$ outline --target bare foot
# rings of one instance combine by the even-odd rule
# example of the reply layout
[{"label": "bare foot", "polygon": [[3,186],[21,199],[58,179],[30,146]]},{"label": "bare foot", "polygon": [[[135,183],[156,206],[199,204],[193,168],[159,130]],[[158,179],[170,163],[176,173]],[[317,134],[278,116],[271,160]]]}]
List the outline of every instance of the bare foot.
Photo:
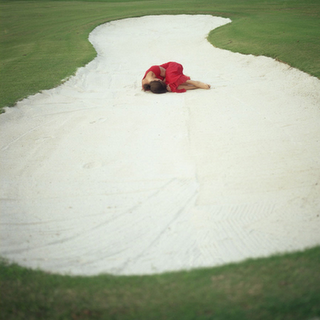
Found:
[{"label": "bare foot", "polygon": [[211,87],[211,85],[203,83],[201,83],[201,88],[204,89],[210,89]]},{"label": "bare foot", "polygon": [[187,80],[186,83],[187,84],[192,86],[196,88],[209,89],[212,87],[208,84],[203,83],[199,81],[189,80]]}]

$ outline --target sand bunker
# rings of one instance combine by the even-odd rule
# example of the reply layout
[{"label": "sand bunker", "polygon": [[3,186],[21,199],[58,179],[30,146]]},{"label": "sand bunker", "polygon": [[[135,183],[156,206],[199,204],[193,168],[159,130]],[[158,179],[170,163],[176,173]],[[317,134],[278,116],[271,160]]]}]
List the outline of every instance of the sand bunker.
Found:
[{"label": "sand bunker", "polygon": [[[320,80],[268,58],[242,55],[214,48],[206,39],[209,31],[232,21],[227,19],[202,15],[180,16],[153,16],[115,21],[98,27],[89,36],[98,53],[98,57],[58,88],[46,91],[24,100],[1,116],[1,255],[22,265],[60,273],[91,275],[101,273],[126,274],[149,274],[167,271],[219,265],[248,258],[301,249],[320,244]],[[214,89],[157,95],[141,92],[141,78],[149,66],[175,60],[184,65],[185,74],[212,85]]]}]

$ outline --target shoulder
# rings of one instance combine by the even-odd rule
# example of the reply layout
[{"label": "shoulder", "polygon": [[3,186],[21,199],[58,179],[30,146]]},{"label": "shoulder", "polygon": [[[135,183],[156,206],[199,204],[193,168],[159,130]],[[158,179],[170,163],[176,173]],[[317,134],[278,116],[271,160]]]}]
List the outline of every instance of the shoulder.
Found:
[{"label": "shoulder", "polygon": [[149,71],[153,71],[151,72],[158,73],[160,70],[160,66],[158,65],[153,65],[155,66],[151,66],[148,70]]}]

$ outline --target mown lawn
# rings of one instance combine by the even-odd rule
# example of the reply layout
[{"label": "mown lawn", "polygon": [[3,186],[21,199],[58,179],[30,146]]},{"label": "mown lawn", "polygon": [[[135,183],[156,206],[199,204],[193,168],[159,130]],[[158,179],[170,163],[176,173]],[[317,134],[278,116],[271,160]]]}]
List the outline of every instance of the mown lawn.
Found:
[{"label": "mown lawn", "polygon": [[213,268],[148,276],[118,276],[103,275],[91,277],[75,277],[55,275],[23,268],[16,265],[8,265],[4,262],[0,263],[1,297],[0,302],[1,314],[0,318],[4,320],[41,319],[132,319],[137,320],[164,319],[177,320],[232,319],[236,320],[249,319],[256,320],[273,319],[312,320],[320,316],[320,246],[306,251],[263,259],[249,260],[242,263]]},{"label": "mown lawn", "polygon": [[[1,262],[0,267],[1,293],[0,306],[0,318],[5,320],[16,319],[200,319],[287,319],[312,320],[320,317],[320,246],[304,252],[249,261],[222,267],[142,277],[119,277],[107,275],[92,277],[71,277],[44,273]],[[209,40],[213,45],[233,51],[273,57],[310,74],[320,78],[320,2],[316,0],[170,0],[156,1],[152,0],[94,1],[6,1],[0,0],[0,107],[11,106],[28,95],[59,85],[61,81],[74,73],[76,69],[92,60],[96,54],[88,40],[88,34],[99,24],[116,19],[153,14],[203,13],[232,18],[233,22],[210,33]]]}]

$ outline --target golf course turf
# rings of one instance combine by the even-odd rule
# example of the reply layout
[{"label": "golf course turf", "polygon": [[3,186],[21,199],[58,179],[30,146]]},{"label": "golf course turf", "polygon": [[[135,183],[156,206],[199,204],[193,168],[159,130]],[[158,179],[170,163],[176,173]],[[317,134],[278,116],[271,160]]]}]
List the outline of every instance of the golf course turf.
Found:
[{"label": "golf course turf", "polygon": [[[317,319],[320,315],[320,246],[306,251],[254,260],[213,268],[148,276],[137,276],[121,277],[106,275],[90,277],[74,277],[50,274],[21,267],[3,260],[0,265],[1,296],[0,319],[238,319]],[[269,56],[320,78],[320,4],[318,0],[288,1],[228,0],[184,1],[180,0],[154,1],[125,1],[0,1],[0,60],[1,64],[0,89],[0,107],[13,106],[18,101],[30,95],[56,86],[97,55],[88,40],[88,34],[101,23],[124,18],[155,14],[208,14],[230,18],[233,22],[210,33],[208,39],[214,46],[240,53]]]}]

